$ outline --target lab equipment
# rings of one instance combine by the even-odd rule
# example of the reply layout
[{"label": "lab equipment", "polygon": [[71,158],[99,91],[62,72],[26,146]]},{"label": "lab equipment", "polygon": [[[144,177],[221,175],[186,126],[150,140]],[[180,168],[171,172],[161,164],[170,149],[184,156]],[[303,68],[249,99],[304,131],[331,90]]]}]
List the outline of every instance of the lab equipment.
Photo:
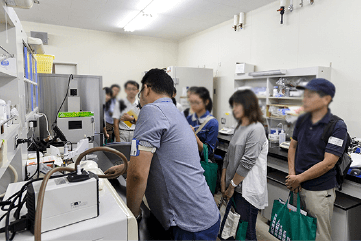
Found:
[{"label": "lab equipment", "polygon": [[[58,116],[58,111],[64,99],[65,94],[69,93],[68,87],[69,79],[69,75],[57,74],[39,74],[39,112],[44,113],[48,118],[50,125],[52,125]],[[91,112],[93,113],[95,133],[100,133],[102,129],[103,110],[102,103],[103,105],[102,76],[94,76],[74,75],[70,82],[75,81],[77,82],[77,94],[75,97],[80,97],[80,108],[79,112]],[[40,138],[42,140],[48,137],[46,126],[45,119],[41,118],[38,125]],[[67,98],[60,112],[69,112],[68,108]],[[64,130],[61,129],[67,140],[68,137]],[[75,143],[84,137],[84,133],[79,139],[74,142]],[[70,86],[69,89],[76,89]],[[69,123],[65,123],[66,127]],[[83,127],[86,124],[82,123]],[[87,136],[91,136],[88,133]]]},{"label": "lab equipment", "polygon": [[[117,155],[123,160],[124,168],[116,173],[104,175],[100,170],[99,178],[115,178],[124,173],[127,169],[127,159],[123,154],[115,150],[105,147],[95,147],[80,154],[74,165],[75,168],[63,167],[55,168],[49,171],[45,176],[38,192],[36,187],[37,183],[30,181],[26,184],[28,192],[26,201],[28,210],[31,211],[34,202],[36,207],[35,219],[32,219],[35,213],[29,213],[26,217],[20,211],[24,205],[19,205],[15,206],[10,204],[15,202],[19,197],[22,203],[24,203],[22,199],[25,190],[25,186],[18,187],[15,191],[7,190],[5,197],[6,204],[9,208],[6,213],[7,218],[5,224],[7,228],[5,231],[7,239],[10,237],[9,230],[19,230],[30,229],[34,225],[34,232],[35,240],[41,240],[41,234],[42,228],[51,228],[58,224],[62,225],[70,222],[79,216],[84,218],[72,224],[78,226],[67,229],[68,225],[64,226],[62,232],[53,231],[51,235],[46,236],[46,239],[90,239],[94,240],[111,239],[137,239],[137,224],[135,218],[120,198],[115,195],[109,184],[107,189],[113,194],[114,198],[109,197],[108,193],[98,195],[98,184],[90,187],[97,187],[90,191],[92,195],[90,198],[84,191],[84,186],[79,188],[80,182],[86,183],[89,182],[98,183],[98,179],[94,174],[83,171],[75,175],[74,171],[79,169],[81,159],[91,153],[98,151],[110,152]],[[89,217],[89,210],[83,213],[81,209],[88,209],[93,202],[98,207],[92,206],[92,215],[94,215],[94,209],[100,216],[103,209],[105,213],[102,220],[90,222],[92,217]],[[46,213],[56,213],[59,220],[55,220],[52,224],[44,224],[43,220],[47,218]],[[52,175],[64,171],[71,172],[54,178],[55,185],[52,185]],[[69,191],[64,188],[68,183],[74,183],[70,186],[77,186],[69,192],[75,194],[68,197]],[[51,208],[47,210],[46,203],[47,197],[51,197],[56,195],[56,199],[50,200]],[[72,196],[78,197],[88,197],[89,202],[80,198],[72,200]],[[90,218],[86,225],[79,225],[86,218]],[[15,218],[16,222],[9,222],[10,216]],[[67,176],[66,180],[56,181],[64,176]],[[11,210],[15,208],[15,215],[10,215]],[[58,203],[61,205],[56,207],[54,211],[54,203]],[[114,235],[114,229],[122,231]],[[99,198],[107,195],[103,200],[99,202]],[[117,205],[118,209],[114,207],[114,200]],[[39,196],[33,198],[31,193]],[[33,185],[34,192],[31,191],[32,187],[28,185]],[[100,204],[104,204],[102,208],[98,208]],[[62,213],[67,213],[67,216],[62,216]],[[118,226],[112,224],[117,221]],[[22,226],[15,226],[20,222]],[[54,191],[54,195],[48,193]],[[88,181],[94,177],[95,180]],[[1,222],[4,224],[4,218]],[[72,216],[75,211],[76,215]],[[15,233],[13,231],[12,238]],[[22,237],[30,237],[26,235]],[[95,165],[88,165],[92,167]],[[17,191],[21,188],[20,192]],[[47,195],[44,195],[46,191]]]},{"label": "lab equipment", "polygon": [[[75,223],[100,216],[99,215],[98,177],[92,173],[88,173],[84,171],[81,176],[76,174],[66,177],[61,177],[49,180],[46,190],[46,194],[44,200],[41,231],[45,232],[66,226]],[[35,213],[41,181],[37,181],[28,185],[27,190],[27,205],[30,222],[35,223]],[[80,176],[85,180],[78,180]]]},{"label": "lab equipment", "polygon": [[274,86],[273,91],[273,97],[277,97],[278,93],[278,86]]},{"label": "lab equipment", "polygon": [[[61,112],[60,114],[59,112],[58,125],[59,129],[60,129],[66,138],[66,140],[72,142],[70,143],[75,143],[86,136],[91,142],[94,138],[95,128],[95,124],[94,115],[93,113],[86,117],[62,117],[63,112]],[[77,112],[80,113],[84,113],[82,112]],[[69,113],[71,112],[66,112]]]},{"label": "lab equipment", "polygon": [[290,145],[290,141],[286,141],[284,143],[283,141],[280,145],[279,144],[280,148],[287,150],[289,149]]},{"label": "lab equipment", "polygon": [[75,150],[70,152],[64,153],[64,160],[67,160],[79,155],[88,149],[89,149],[89,143],[87,138],[85,138],[80,140],[77,142],[77,146]]},{"label": "lab equipment", "polygon": [[280,144],[286,141],[286,136],[283,128],[283,124],[281,123],[280,123],[276,126],[280,126],[281,124],[282,128],[281,131],[279,135],[279,145],[282,145]]}]

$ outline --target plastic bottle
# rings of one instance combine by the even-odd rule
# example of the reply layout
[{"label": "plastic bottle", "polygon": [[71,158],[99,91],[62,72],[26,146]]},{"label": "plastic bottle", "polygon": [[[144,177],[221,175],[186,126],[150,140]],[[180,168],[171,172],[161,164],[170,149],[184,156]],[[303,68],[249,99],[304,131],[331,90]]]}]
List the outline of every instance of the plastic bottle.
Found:
[{"label": "plastic bottle", "polygon": [[279,144],[280,144],[286,141],[286,135],[283,129],[282,129],[279,135]]},{"label": "plastic bottle", "polygon": [[274,86],[273,93],[273,97],[277,97],[278,91],[278,86]]}]

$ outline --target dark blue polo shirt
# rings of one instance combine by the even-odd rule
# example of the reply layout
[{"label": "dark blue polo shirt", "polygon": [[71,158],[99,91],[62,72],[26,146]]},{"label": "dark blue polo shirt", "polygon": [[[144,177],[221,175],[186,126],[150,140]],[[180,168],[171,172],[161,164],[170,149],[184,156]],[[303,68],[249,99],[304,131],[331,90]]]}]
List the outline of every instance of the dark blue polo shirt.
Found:
[{"label": "dark blue polo shirt", "polygon": [[[303,173],[314,165],[324,160],[325,152],[333,154],[339,157],[342,156],[346,144],[347,132],[346,124],[341,120],[337,122],[327,144],[321,139],[325,126],[329,123],[331,116],[330,109],[328,112],[321,120],[314,124],[312,124],[311,115],[308,115],[304,121],[302,117],[298,118],[293,134],[293,139],[298,142],[295,157],[295,168],[296,174]],[[318,191],[331,189],[337,186],[336,175],[336,171],[334,167],[332,169],[320,177],[306,181],[301,184],[302,188],[313,191]],[[297,123],[301,121],[303,123]]]}]

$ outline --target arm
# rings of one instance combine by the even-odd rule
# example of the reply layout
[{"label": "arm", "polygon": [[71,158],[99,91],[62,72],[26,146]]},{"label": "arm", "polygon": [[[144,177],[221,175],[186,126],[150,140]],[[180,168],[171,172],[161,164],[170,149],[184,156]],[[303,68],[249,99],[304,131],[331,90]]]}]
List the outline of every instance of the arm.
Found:
[{"label": "arm", "polygon": [[[242,181],[243,181],[245,177],[242,176],[236,173],[235,174],[233,178],[226,191],[225,192],[225,196],[227,199],[228,200],[233,196],[235,188],[232,184],[232,180],[233,182],[237,187]],[[224,168],[223,170],[225,170]]]},{"label": "arm", "polygon": [[120,142],[119,127],[119,119],[115,119],[114,117],[114,133],[116,141],[116,142]]},{"label": "arm", "polygon": [[[248,173],[255,164],[262,150],[262,145],[260,140],[264,140],[261,135],[264,135],[264,131],[263,127],[261,128],[255,129],[245,135],[248,135],[242,138],[246,138],[245,143],[244,152],[242,155],[242,148],[238,148],[236,147],[235,151],[235,155],[237,158],[237,160],[233,160],[237,163],[239,163],[234,175],[226,191],[226,196],[228,200],[234,195],[234,190],[244,179]],[[232,181],[233,183],[235,185],[232,185]]]},{"label": "arm", "polygon": [[291,140],[291,141],[288,152],[288,166],[289,172],[288,170],[289,175],[295,175],[295,168],[294,166],[295,156],[297,145],[298,142],[296,140],[292,139]]},{"label": "arm", "polygon": [[128,208],[131,210],[135,217],[139,216],[140,207],[145,191],[147,184],[148,175],[149,175],[150,166],[153,155],[151,152],[145,151],[140,151],[139,156],[132,156],[130,159],[129,165],[127,173],[126,193],[127,203]]},{"label": "arm", "polygon": [[202,143],[197,135],[195,135],[196,137],[198,148],[198,149],[201,153],[203,150],[203,141]]},{"label": "arm", "polygon": [[109,139],[109,135],[106,130],[106,127],[103,127],[103,131],[106,138],[107,139]]},{"label": "arm", "polygon": [[334,167],[337,162],[339,158],[339,157],[333,154],[325,152],[324,160],[312,166],[311,168],[304,172],[300,174],[296,175],[288,175],[286,178],[286,186],[291,190],[293,190],[300,186],[302,182],[303,182],[314,179],[323,175]]}]

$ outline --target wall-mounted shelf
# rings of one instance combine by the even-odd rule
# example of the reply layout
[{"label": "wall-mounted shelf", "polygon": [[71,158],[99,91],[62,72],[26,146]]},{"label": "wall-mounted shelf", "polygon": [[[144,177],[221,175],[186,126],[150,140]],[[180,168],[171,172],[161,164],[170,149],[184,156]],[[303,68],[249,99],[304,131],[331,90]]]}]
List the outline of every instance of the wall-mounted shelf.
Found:
[{"label": "wall-mounted shelf", "polygon": [[[304,98],[302,97],[268,97],[268,99],[273,100],[301,100]],[[266,98],[265,96],[264,98]]]},{"label": "wall-mounted shelf", "polygon": [[13,21],[9,16],[7,12],[11,9],[12,10],[13,10],[12,8],[8,8],[5,4],[4,1],[1,1],[0,6],[0,24],[5,24],[6,22],[9,26],[14,27],[15,25]]},{"label": "wall-mounted shelf", "polygon": [[[253,74],[247,73],[243,75],[235,75],[234,85],[235,89],[240,87],[249,86],[256,92],[261,89],[258,96],[263,112],[264,116],[268,121],[270,125],[269,128],[273,128],[281,121],[286,121],[286,118],[291,116],[296,117],[299,115],[288,114],[285,116],[278,115],[279,111],[275,112],[274,107],[279,109],[283,107],[289,107],[302,106],[302,101],[303,97],[273,97],[273,91],[274,87],[279,79],[282,78],[288,79],[290,83],[307,82],[315,78],[324,78],[330,80],[331,70],[329,67],[321,67],[317,66],[315,67],[289,69],[282,71],[282,74],[274,75],[275,71],[263,71],[261,76],[254,76]],[[288,130],[288,139],[292,134],[294,125],[288,126],[284,128]],[[272,107],[273,114],[268,110]],[[264,89],[267,95],[264,98]],[[269,76],[265,74],[270,73]]]}]

